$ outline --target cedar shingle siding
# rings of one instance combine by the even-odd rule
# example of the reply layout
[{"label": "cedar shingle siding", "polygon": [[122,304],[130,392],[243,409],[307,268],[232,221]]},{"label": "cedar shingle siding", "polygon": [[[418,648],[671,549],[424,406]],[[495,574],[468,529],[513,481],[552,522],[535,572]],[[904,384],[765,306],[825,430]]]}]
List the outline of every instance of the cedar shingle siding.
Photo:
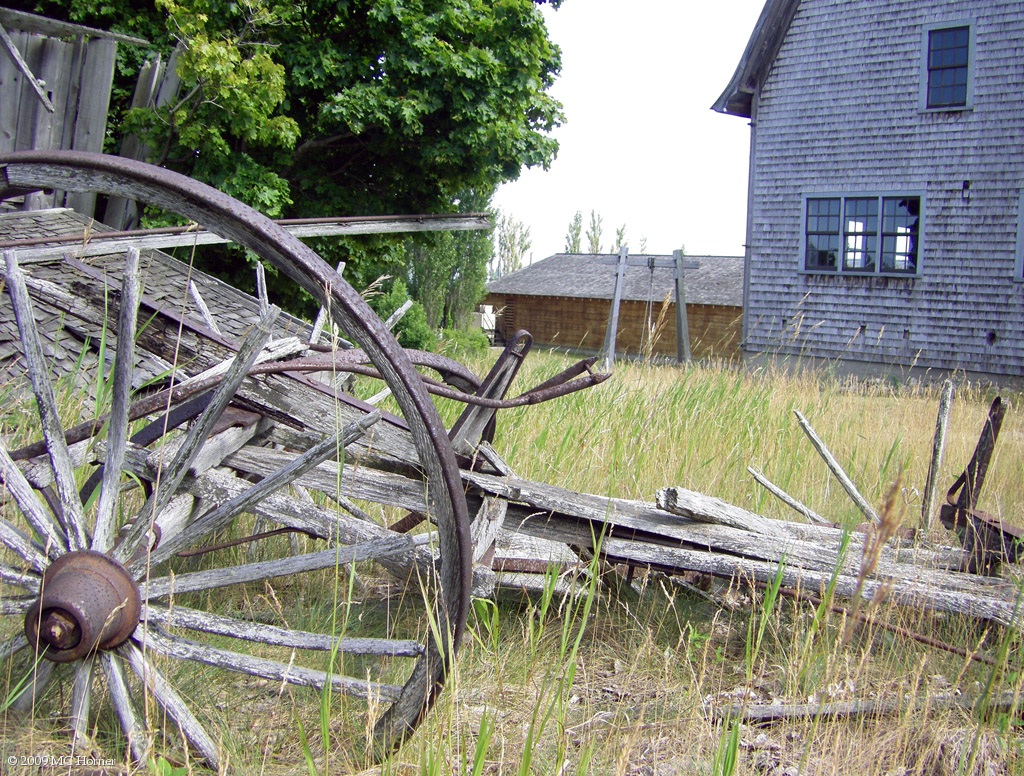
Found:
[{"label": "cedar shingle siding", "polygon": [[[1024,372],[1024,287],[1018,254],[1024,163],[1024,4],[1016,0],[891,0],[869,3],[846,0],[769,0],[736,74],[714,109],[753,118],[748,277],[745,293],[745,350],[1009,374]],[[921,220],[917,274],[906,276],[806,272],[803,253],[804,211],[807,196],[913,194],[921,197]],[[972,32],[970,101],[965,109],[926,110],[922,91],[923,55],[929,28],[964,23]]]}]

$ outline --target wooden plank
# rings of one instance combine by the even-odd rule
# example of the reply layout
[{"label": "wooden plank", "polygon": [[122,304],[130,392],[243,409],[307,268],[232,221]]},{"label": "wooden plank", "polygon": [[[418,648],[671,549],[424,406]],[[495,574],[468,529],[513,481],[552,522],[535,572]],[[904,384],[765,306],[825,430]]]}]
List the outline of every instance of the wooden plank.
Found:
[{"label": "wooden plank", "polygon": [[0,46],[23,76],[26,81],[33,89],[37,97],[46,110],[53,113],[55,109],[54,105],[47,94],[45,88],[45,84],[40,82],[25,61],[10,35],[0,21]]},{"label": "wooden plank", "polygon": [[[42,59],[36,72],[50,99],[56,106],[66,106],[71,81],[76,77],[71,71],[75,50],[75,44],[53,38],[42,38]],[[36,123],[36,131],[32,145],[32,149],[61,149],[66,125],[73,120],[73,115],[64,110],[52,113],[37,108],[35,115]],[[64,192],[57,189],[46,195],[48,200],[57,206],[64,205]]]},{"label": "wooden plank", "polygon": [[[116,42],[111,39],[93,39],[84,42],[84,58],[74,80],[78,88],[72,101],[70,94],[68,102],[70,110],[73,104],[73,126],[70,141],[70,149],[98,153],[103,151],[116,58]],[[91,218],[95,213],[96,194],[89,192],[71,192],[66,195],[66,205]]]},{"label": "wooden plank", "polygon": [[[147,60],[142,66],[138,75],[131,103],[133,109],[151,105],[154,95],[164,71],[165,66],[159,53]],[[136,227],[138,223],[137,208],[133,200],[118,196],[109,196],[103,216],[103,223],[117,230],[122,230]],[[132,133],[122,140],[119,154],[126,158],[143,160],[146,154],[146,150],[140,138]]]},{"label": "wooden plank", "polygon": [[125,42],[130,44],[144,46],[149,45],[145,39],[114,32],[92,28],[68,22],[61,21],[38,15],[6,8],[0,7],[0,22],[9,29],[32,32],[43,35],[53,36],[58,38],[65,37],[83,35],[90,37]]},{"label": "wooden plank", "polygon": [[677,338],[677,363],[688,363],[692,358],[685,288],[685,274],[686,264],[682,250],[676,250],[673,255],[675,275],[674,279]]},{"label": "wooden plank", "polygon": [[[17,120],[20,110],[21,86],[24,76],[8,56],[0,56],[0,105],[5,106],[0,112],[0,152],[7,153],[15,150]],[[13,37],[19,40],[23,37],[24,33],[15,33]],[[12,44],[17,48],[17,43]]]},{"label": "wooden plank", "polygon": [[[18,84],[19,88],[18,109],[14,150],[21,150],[31,148],[34,116],[38,103],[35,99],[33,87],[28,83],[26,78],[19,73]],[[30,70],[34,72],[40,64],[42,39],[24,32],[17,32],[12,35]]]},{"label": "wooden plank", "polygon": [[64,77],[65,85],[64,94],[58,108],[65,117],[62,126],[62,131],[57,148],[64,150],[73,148],[72,144],[74,132],[76,108],[82,86],[80,75],[86,52],[87,39],[80,37],[69,43],[69,59]]},{"label": "wooden plank", "polygon": [[614,364],[618,323],[619,309],[622,297],[622,287],[628,260],[628,251],[627,247],[622,247],[619,253],[611,308],[602,351],[603,356],[602,367],[604,371],[609,371]]},{"label": "wooden plank", "polygon": [[[19,260],[25,262],[50,260],[69,254],[79,258],[122,252],[132,246],[142,250],[153,250],[230,243],[230,240],[207,230],[182,231],[178,230],[133,233],[129,231],[110,234],[92,233],[88,241],[83,239],[85,233],[72,239],[62,237],[61,245],[19,246]],[[420,215],[356,218],[318,219],[315,224],[284,220],[276,222],[296,237],[333,237],[355,235],[480,230],[493,228],[488,217],[478,214],[453,214],[449,216],[424,216]],[[33,244],[46,241],[32,240]],[[9,247],[5,242],[1,247]]]},{"label": "wooden plank", "polygon": [[[486,492],[510,501],[504,525],[510,530],[566,544],[591,546],[597,537],[604,536],[603,550],[622,562],[722,574],[746,573],[768,581],[781,561],[791,572],[790,581],[828,582],[837,564],[841,570],[843,596],[854,594],[859,568],[858,539],[854,538],[842,560],[843,532],[833,528],[759,519],[778,526],[780,537],[748,529],[764,527],[749,521],[744,528],[693,520],[668,513],[651,504],[578,493],[540,483],[463,471],[464,480]],[[942,568],[947,563],[959,564],[960,552],[933,552],[886,546],[870,584],[873,590],[892,584],[896,601],[948,611],[969,611],[1007,623],[1017,591],[1014,585]],[[426,508],[422,483],[366,467],[348,467],[340,479],[336,468],[323,463],[298,482],[322,489],[340,481],[345,496],[393,504],[414,512]],[[716,499],[689,492],[689,509],[704,516],[739,510]],[[256,474],[272,470],[277,453],[270,452],[266,460],[245,457],[245,449],[225,462]],[[607,544],[611,540],[628,544]]]}]

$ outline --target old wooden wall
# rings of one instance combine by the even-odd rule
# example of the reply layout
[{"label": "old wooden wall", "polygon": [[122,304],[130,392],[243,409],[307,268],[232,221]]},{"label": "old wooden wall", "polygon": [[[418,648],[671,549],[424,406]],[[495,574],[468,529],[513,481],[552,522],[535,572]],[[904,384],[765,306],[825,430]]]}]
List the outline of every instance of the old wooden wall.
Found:
[{"label": "old wooden wall", "polygon": [[[529,331],[538,345],[597,352],[602,348],[610,312],[610,301],[562,297],[489,294],[484,303],[493,305],[498,318],[497,329],[499,335],[506,337],[519,328]],[[713,358],[736,359],[740,357],[740,334],[742,310],[736,307],[712,305],[687,305],[687,316],[693,357],[697,359]],[[655,324],[662,315],[662,304],[655,304],[649,315],[647,303],[623,300],[620,308],[616,352],[620,354],[642,354],[649,317]],[[664,325],[655,341],[653,355],[675,358],[677,353],[675,315],[675,306],[670,302],[664,311]]]},{"label": "old wooden wall", "polygon": [[[6,46],[0,49],[0,153],[28,149],[102,151],[117,44],[117,40],[80,34],[58,37],[14,28],[8,20],[4,25],[11,41],[52,105],[52,111],[44,103],[26,74],[18,67]],[[32,207],[71,206],[80,212],[92,214],[93,196],[54,192],[47,195],[33,194],[29,202]]]}]

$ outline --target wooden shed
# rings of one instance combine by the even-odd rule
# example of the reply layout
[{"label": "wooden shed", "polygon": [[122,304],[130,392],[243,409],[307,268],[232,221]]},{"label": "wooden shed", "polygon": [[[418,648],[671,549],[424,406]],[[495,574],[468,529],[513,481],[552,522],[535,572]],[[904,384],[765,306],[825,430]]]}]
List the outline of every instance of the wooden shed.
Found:
[{"label": "wooden shed", "polygon": [[[0,7],[0,153],[23,150],[72,150],[102,152],[118,42],[146,46],[145,40]],[[58,192],[31,194],[30,206],[34,208],[67,205],[86,215],[92,214],[94,196],[86,194],[68,195],[66,199]]]},{"label": "wooden shed", "polygon": [[[488,283],[485,303],[494,307],[497,318],[497,335],[502,338],[521,328],[530,332],[538,345],[592,352],[601,351],[610,315],[615,284],[617,255],[557,254]],[[738,359],[742,310],[743,257],[686,256],[685,297],[691,347],[694,358]],[[671,268],[638,264],[626,267],[619,314],[616,347],[618,354],[676,357],[677,339],[674,294],[675,273]],[[631,254],[631,260],[644,258]]]},{"label": "wooden shed", "polygon": [[882,4],[809,0],[768,0],[730,82],[713,108],[748,121],[751,127],[744,335],[745,352],[856,361],[871,369],[912,366],[1016,376],[1024,374],[1024,108],[1024,4],[1016,0],[894,0]]}]

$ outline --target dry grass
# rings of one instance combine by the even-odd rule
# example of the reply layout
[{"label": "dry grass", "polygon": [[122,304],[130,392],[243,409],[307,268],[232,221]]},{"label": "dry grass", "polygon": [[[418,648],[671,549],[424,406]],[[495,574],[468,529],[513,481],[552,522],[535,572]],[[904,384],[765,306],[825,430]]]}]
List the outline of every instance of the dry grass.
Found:
[{"label": "dry grass", "polygon": [[[626,600],[598,590],[588,601],[553,599],[549,609],[538,599],[503,592],[494,607],[482,606],[472,614],[455,673],[437,706],[410,742],[388,764],[358,771],[362,742],[336,706],[328,742],[315,730],[317,698],[308,701],[307,728],[318,772],[382,774],[849,774],[1024,774],[1017,714],[975,712],[973,700],[1021,687],[1018,635],[974,621],[871,604],[875,620],[928,634],[997,659],[995,669],[909,640],[877,624],[848,627],[842,616],[784,597],[767,607],[759,593],[737,582],[696,591],[654,574],[641,576],[642,595]],[[594,389],[544,405],[502,412],[494,445],[520,476],[587,492],[650,500],[658,488],[678,484],[780,519],[797,518],[755,483],[746,470],[751,465],[816,512],[843,524],[864,520],[809,446],[792,413],[802,411],[870,503],[907,526],[917,523],[934,430],[938,390],[887,383],[847,383],[821,376],[736,371],[729,368],[620,365],[613,379]],[[295,718],[276,688],[201,675],[196,686],[227,722],[228,747],[249,760],[244,772],[260,770],[260,747],[272,742],[280,757],[269,773],[309,773],[297,740]],[[816,717],[738,729],[710,717],[707,709],[744,701],[793,703],[858,699],[885,702],[913,698],[931,704],[924,710],[903,706],[886,716]],[[1020,523],[1024,514],[1024,418],[1012,396],[980,507]],[[968,387],[955,396],[940,487],[945,489],[970,457],[991,397]],[[330,579],[239,591],[231,606],[256,611],[269,606],[301,628]],[[3,752],[60,746],[61,726],[44,711],[28,723],[2,716]],[[523,390],[565,367],[557,356],[532,355],[517,385]],[[752,658],[746,644],[753,620],[764,624],[761,648]],[[955,696],[964,702],[944,709],[941,700]],[[949,540],[936,525],[931,538]]]}]

